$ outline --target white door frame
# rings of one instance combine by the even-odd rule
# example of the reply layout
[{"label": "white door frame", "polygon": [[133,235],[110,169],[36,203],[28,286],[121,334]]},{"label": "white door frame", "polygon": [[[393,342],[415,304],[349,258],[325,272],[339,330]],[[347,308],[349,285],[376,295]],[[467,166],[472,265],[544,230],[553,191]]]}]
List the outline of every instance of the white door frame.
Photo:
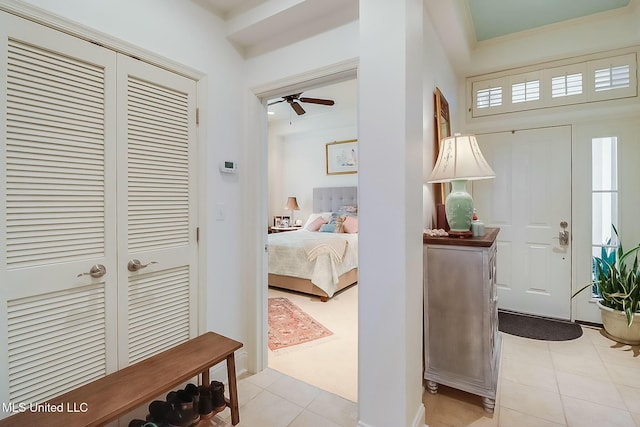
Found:
[{"label": "white door frame", "polygon": [[250,130],[249,140],[259,141],[256,145],[251,147],[252,155],[245,155],[245,161],[247,165],[255,170],[255,181],[252,187],[257,190],[256,198],[259,202],[259,208],[254,218],[249,222],[254,224],[251,230],[252,235],[248,237],[247,241],[254,241],[256,250],[254,254],[256,262],[255,276],[253,281],[256,285],[253,305],[255,309],[255,338],[252,343],[247,343],[248,350],[252,358],[249,362],[249,371],[258,372],[268,368],[268,340],[267,333],[268,329],[267,310],[268,284],[267,236],[268,216],[268,156],[267,149],[268,143],[267,100],[284,95],[357,78],[358,60],[353,59],[275,81],[262,84],[252,88],[249,103],[250,122],[259,125]]}]

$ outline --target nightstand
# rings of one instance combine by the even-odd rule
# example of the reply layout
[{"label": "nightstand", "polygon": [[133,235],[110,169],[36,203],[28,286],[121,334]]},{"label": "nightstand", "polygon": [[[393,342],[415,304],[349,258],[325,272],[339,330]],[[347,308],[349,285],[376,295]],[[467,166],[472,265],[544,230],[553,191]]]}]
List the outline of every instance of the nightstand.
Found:
[{"label": "nightstand", "polygon": [[272,233],[277,233],[282,232],[293,231],[302,229],[302,226],[292,226],[290,227],[271,227],[270,229]]}]

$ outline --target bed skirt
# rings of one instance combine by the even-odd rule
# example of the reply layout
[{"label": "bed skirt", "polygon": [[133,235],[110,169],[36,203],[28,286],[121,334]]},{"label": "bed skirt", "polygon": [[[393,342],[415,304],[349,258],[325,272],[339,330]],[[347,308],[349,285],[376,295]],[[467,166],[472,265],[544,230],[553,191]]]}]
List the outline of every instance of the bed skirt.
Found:
[{"label": "bed skirt", "polygon": [[[268,274],[268,286],[319,296],[322,302],[328,301],[329,297],[327,293],[313,284],[309,279],[305,279],[289,276],[272,274]],[[337,292],[357,282],[358,280],[358,269],[356,268],[347,272],[340,276],[336,291]]]}]

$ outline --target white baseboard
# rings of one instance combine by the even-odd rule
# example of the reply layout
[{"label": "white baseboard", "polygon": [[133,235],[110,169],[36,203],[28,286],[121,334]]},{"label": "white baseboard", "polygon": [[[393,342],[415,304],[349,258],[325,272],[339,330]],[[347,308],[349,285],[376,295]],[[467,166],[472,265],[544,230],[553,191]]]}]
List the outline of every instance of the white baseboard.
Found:
[{"label": "white baseboard", "polygon": [[[238,377],[247,372],[248,372],[248,353],[244,350],[236,352],[235,358],[236,366],[236,377]],[[216,380],[227,383],[228,379],[226,367],[226,363],[220,363],[212,368],[210,371],[210,375],[212,380]]]}]

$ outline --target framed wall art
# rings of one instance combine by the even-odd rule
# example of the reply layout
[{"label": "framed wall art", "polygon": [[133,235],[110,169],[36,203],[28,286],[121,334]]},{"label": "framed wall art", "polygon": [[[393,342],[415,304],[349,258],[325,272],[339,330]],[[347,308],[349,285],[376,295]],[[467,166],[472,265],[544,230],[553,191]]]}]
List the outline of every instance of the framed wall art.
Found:
[{"label": "framed wall art", "polygon": [[328,143],[326,145],[326,175],[349,174],[357,173],[358,167],[358,154],[357,139],[340,141]]},{"label": "framed wall art", "polygon": [[[447,101],[440,90],[436,87],[434,94],[434,103],[435,110],[434,114],[435,124],[435,137],[433,154],[434,166],[441,147],[442,139],[451,136],[451,126],[449,106]],[[445,183],[434,183],[432,188],[435,208],[435,215],[434,222],[436,228],[440,228],[447,229],[448,227],[444,212],[444,204],[447,193],[447,188]]]}]

